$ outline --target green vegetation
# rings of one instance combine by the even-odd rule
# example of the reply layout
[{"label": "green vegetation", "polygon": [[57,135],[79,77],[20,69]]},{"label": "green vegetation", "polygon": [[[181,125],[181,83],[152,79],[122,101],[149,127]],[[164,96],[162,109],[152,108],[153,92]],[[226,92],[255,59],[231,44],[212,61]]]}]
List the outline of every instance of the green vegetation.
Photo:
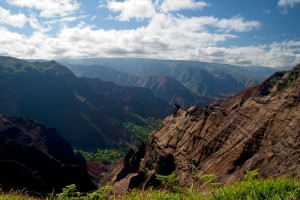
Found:
[{"label": "green vegetation", "polygon": [[149,117],[150,118],[143,118],[137,115],[134,116],[136,117],[144,123],[143,125],[138,125],[131,122],[127,122],[123,123],[123,127],[130,132],[134,134],[135,138],[136,138],[137,144],[141,144],[151,133],[154,129],[160,126],[161,122],[161,120]]},{"label": "green vegetation", "polygon": [[126,152],[127,152],[126,150],[110,149],[97,149],[97,150],[93,152],[93,151],[75,150],[75,152],[79,152],[86,160],[91,161],[111,162],[115,161],[125,156]]},{"label": "green vegetation", "polygon": [[109,199],[110,195],[112,195],[112,187],[110,186],[105,186],[98,189],[98,190],[87,193],[82,193],[77,190],[76,185],[72,184],[71,184],[62,189],[62,193],[58,194],[56,198],[55,196],[53,199],[58,200],[70,199],[79,200],[104,200]]},{"label": "green vegetation", "polygon": [[300,184],[299,180],[296,180],[284,178],[277,178],[275,179],[257,179],[249,181],[244,181],[237,183],[233,185],[218,189],[212,192],[212,197],[214,197],[210,199],[222,200],[253,199],[257,200],[274,199],[288,199],[293,200],[300,199]]},{"label": "green vegetation", "polygon": [[161,182],[162,185],[164,189],[169,189],[167,190],[175,191],[176,189],[176,184],[177,184],[179,179],[178,178],[175,173],[173,173],[169,175],[156,175],[156,179]]},{"label": "green vegetation", "polygon": [[[22,191],[11,191],[7,193],[1,193],[0,191],[0,200],[37,200],[40,198],[34,197],[33,197],[27,194],[26,192]],[[49,197],[48,199],[50,200]]]},{"label": "green vegetation", "polygon": [[299,78],[300,74],[300,65],[298,65],[294,67],[294,69],[289,72],[288,77],[282,79],[279,83],[277,87],[277,91],[282,92],[280,91],[284,91],[287,88],[293,85],[298,78]]},{"label": "green vegetation", "polygon": [[[175,174],[165,176],[159,175],[156,178],[164,184],[172,186],[172,188],[166,187],[163,189],[151,189],[144,191],[138,190],[134,190],[125,195],[116,195],[111,186],[105,186],[89,193],[82,193],[77,190],[74,184],[67,186],[61,190],[63,191],[57,195],[51,194],[53,195],[43,198],[46,200],[78,199],[81,200],[92,200],[96,199],[103,200],[109,199],[132,200],[296,200],[300,199],[300,180],[291,178],[279,178],[257,179],[258,170],[254,170],[248,172],[244,180],[231,185],[221,185],[218,188],[210,187],[206,190],[201,190],[193,186],[186,188],[178,187],[175,191],[173,186],[177,184],[177,178]],[[31,197],[22,191],[20,192],[11,192],[7,194],[0,194],[0,200],[4,199],[23,200],[34,200],[37,198]],[[218,176],[210,174],[199,176],[200,178],[208,183],[216,183],[217,177]]]},{"label": "green vegetation", "polygon": [[125,128],[125,129],[134,134],[135,137],[138,144],[140,144],[149,136],[153,129],[154,128],[152,128],[148,126],[140,126],[130,122],[125,122],[127,123],[123,123],[123,125]]},{"label": "green vegetation", "polygon": [[3,68],[7,70],[11,73],[22,73],[33,69],[37,71],[42,73],[46,72],[46,71],[54,68],[57,64],[55,61],[43,62],[29,62],[22,60],[14,58],[8,57],[1,57],[0,60],[0,66],[2,63]]},{"label": "green vegetation", "polygon": [[162,190],[152,190],[142,191],[134,190],[136,191],[132,191],[129,195],[120,199],[133,200],[181,200],[182,198],[182,194],[177,192],[170,192]]},{"label": "green vegetation", "polygon": [[[273,74],[268,80],[268,84],[272,87],[276,85],[276,91],[278,92],[282,92],[286,89],[294,85],[297,79],[299,78],[300,74],[300,64],[296,66],[292,70],[288,72],[280,71]],[[286,74],[287,72],[287,76]]]},{"label": "green vegetation", "polygon": [[205,174],[200,176],[199,175],[200,180],[202,180],[205,184],[211,188],[213,188],[221,185],[221,183],[217,182],[218,178],[218,176],[214,174]]},{"label": "green vegetation", "polygon": [[199,200],[263,200],[269,199],[270,200],[296,200],[300,199],[300,181],[295,179],[282,178],[278,178],[274,179],[270,178],[271,179],[254,179],[252,180],[239,182],[233,185],[228,186],[224,186],[217,189],[212,189],[203,193],[195,188],[184,189],[173,192],[166,190],[150,190],[142,192],[136,190],[130,193],[125,197],[120,199],[141,200],[145,199],[150,200],[166,199]]},{"label": "green vegetation", "polygon": [[244,179],[245,177],[245,181],[251,181],[257,178],[257,177],[259,173],[259,169],[255,169],[255,170],[248,171],[245,176]]}]

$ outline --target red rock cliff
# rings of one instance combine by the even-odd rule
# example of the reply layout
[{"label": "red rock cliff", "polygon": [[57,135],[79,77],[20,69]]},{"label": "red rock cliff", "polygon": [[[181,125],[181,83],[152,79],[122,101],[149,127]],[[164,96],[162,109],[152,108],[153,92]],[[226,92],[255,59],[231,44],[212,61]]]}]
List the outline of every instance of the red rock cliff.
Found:
[{"label": "red rock cliff", "polygon": [[164,120],[162,128],[151,135],[145,143],[137,151],[129,153],[126,157],[123,165],[112,181],[119,192],[123,192],[129,188],[145,188],[159,184],[155,179],[155,174],[162,174],[167,175],[175,172],[179,178],[181,184],[187,184],[198,180],[198,174],[216,173],[222,182],[230,182],[242,179],[246,171],[259,168],[262,177],[276,176],[300,176],[300,74],[300,64],[291,71],[287,72],[278,72],[262,83],[246,90],[232,97],[215,103],[205,108],[193,106],[187,110],[179,109],[175,115],[169,116]]}]

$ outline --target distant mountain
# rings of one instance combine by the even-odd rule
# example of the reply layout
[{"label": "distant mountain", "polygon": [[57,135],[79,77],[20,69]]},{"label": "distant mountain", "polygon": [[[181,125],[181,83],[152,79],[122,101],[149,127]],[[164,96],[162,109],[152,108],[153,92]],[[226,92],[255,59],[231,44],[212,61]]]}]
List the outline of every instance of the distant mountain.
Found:
[{"label": "distant mountain", "polygon": [[156,96],[167,102],[171,105],[178,103],[186,108],[192,104],[195,104],[203,106],[206,105],[212,101],[212,98],[201,97],[195,94],[184,86],[179,82],[175,79],[162,75],[152,76],[146,77],[142,77],[134,75],[130,75],[120,71],[114,68],[105,66],[97,65],[86,65],[88,66],[80,65],[75,65],[64,63],[73,73],[79,77],[99,78],[104,81],[110,81],[116,84],[124,86],[137,87],[149,88],[154,94]]},{"label": "distant mountain", "polygon": [[243,180],[245,173],[250,170],[259,169],[259,177],[275,177],[280,176],[299,177],[300,153],[300,64],[292,70],[287,72],[278,72],[260,84],[249,88],[230,98],[218,101],[204,108],[193,106],[186,110],[180,108],[172,115],[165,118],[162,128],[151,135],[144,144],[140,146],[138,150],[132,151],[126,155],[123,165],[117,171],[114,178],[109,179],[119,193],[125,189],[157,187],[161,184],[155,178],[157,174],[168,175],[175,173],[179,179],[179,183],[186,186],[191,183],[200,184],[199,175],[208,174],[217,174],[221,183],[231,183],[238,180]]},{"label": "distant mountain", "polygon": [[96,186],[92,183],[91,178],[88,174],[86,164],[84,158],[79,155],[75,155],[69,143],[56,133],[55,128],[47,128],[42,124],[28,117],[11,117],[0,115],[0,181],[1,189],[7,191],[16,190],[16,189],[29,191],[35,195],[38,193],[45,193],[60,192],[63,187],[72,184],[76,184],[77,188],[82,191],[90,191],[96,189]]},{"label": "distant mountain", "polygon": [[[220,98],[233,95],[243,89],[261,81],[276,71],[276,69],[264,67],[243,67],[230,65],[210,63],[191,61],[162,60],[144,59],[116,58],[96,58],[94,59],[74,59],[60,60],[59,62],[65,63],[68,62],[70,68],[76,75],[89,77],[93,76],[114,82],[114,83],[124,85],[132,82],[126,80],[125,74],[146,78],[160,76],[165,76],[176,80],[189,91],[190,89],[190,100],[186,101],[198,104],[204,102],[206,104]],[[86,67],[74,66],[75,65],[97,65],[100,67],[84,66]],[[176,90],[177,95],[181,89]],[[193,99],[192,96],[197,95]]]},{"label": "distant mountain", "polygon": [[53,61],[49,62],[29,62],[9,57],[0,57],[0,112],[9,115],[25,115],[30,116],[42,122],[48,126],[55,127],[61,135],[70,141],[73,146],[83,148],[127,147],[131,145],[135,139],[134,134],[126,128],[125,124],[129,122],[135,124],[143,126],[149,126],[148,118],[162,118],[168,114],[171,109],[169,105],[153,95],[149,89],[143,88],[132,88],[119,86],[112,83],[101,81],[96,79],[80,78],[75,77],[72,72],[65,67]]}]

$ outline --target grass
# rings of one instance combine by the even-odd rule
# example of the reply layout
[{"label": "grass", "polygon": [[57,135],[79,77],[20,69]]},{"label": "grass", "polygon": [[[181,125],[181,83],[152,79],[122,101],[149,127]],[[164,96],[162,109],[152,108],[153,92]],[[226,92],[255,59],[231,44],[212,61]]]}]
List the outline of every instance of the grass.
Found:
[{"label": "grass", "polygon": [[11,191],[7,193],[1,193],[0,191],[0,200],[37,200],[41,198],[39,198],[33,197],[26,193],[27,192],[21,191]]},{"label": "grass", "polygon": [[171,199],[194,200],[256,200],[300,200],[300,181],[295,179],[282,178],[278,178],[274,179],[270,178],[268,179],[257,179],[248,181],[244,181],[233,184],[233,185],[221,187],[217,189],[213,189],[204,195],[202,192],[194,188],[186,189],[179,190],[178,192],[170,192],[163,190],[149,190],[144,192],[136,190],[128,194],[124,199],[133,200],[154,200],[163,199],[167,200]]},{"label": "grass", "polygon": [[[232,185],[219,187],[220,188],[212,188],[208,191],[203,192],[194,187],[186,188],[179,188],[175,191],[165,190],[157,190],[151,189],[144,191],[138,190],[134,190],[125,195],[116,196],[110,186],[106,186],[90,193],[85,194],[77,192],[75,185],[66,187],[64,191],[54,197],[47,197],[43,199],[48,200],[73,199],[81,199],[85,200],[96,199],[103,199],[138,200],[300,200],[300,179],[284,178],[269,178],[267,179],[256,179],[238,182]],[[0,200],[11,200],[35,200],[36,198],[30,196],[22,191],[17,192],[10,192],[6,194],[0,194]]]},{"label": "grass", "polygon": [[250,181],[246,181],[240,182],[230,186],[226,186],[222,188],[212,191],[210,199],[221,200],[232,200],[243,199],[248,200],[246,199],[257,200],[275,200],[286,199],[293,200],[300,199],[300,184],[299,180],[283,178],[279,178],[273,179],[259,179]]}]

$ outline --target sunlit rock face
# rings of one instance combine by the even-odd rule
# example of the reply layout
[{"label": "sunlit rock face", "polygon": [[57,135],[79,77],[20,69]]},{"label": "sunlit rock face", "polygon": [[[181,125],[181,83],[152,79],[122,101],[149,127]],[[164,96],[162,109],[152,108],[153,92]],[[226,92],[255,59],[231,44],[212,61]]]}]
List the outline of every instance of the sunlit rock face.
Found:
[{"label": "sunlit rock face", "polygon": [[120,192],[133,188],[146,188],[160,185],[155,178],[156,174],[168,175],[175,171],[182,185],[199,182],[199,175],[213,173],[219,176],[221,182],[228,183],[238,180],[242,180],[246,172],[250,170],[259,169],[261,177],[282,176],[300,177],[300,104],[300,64],[294,70],[287,72],[278,72],[265,81],[230,98],[216,102],[204,108],[193,106],[186,110],[180,109],[175,113],[165,118],[162,128],[150,136],[143,146],[134,152],[129,153],[113,180],[116,189]]}]

